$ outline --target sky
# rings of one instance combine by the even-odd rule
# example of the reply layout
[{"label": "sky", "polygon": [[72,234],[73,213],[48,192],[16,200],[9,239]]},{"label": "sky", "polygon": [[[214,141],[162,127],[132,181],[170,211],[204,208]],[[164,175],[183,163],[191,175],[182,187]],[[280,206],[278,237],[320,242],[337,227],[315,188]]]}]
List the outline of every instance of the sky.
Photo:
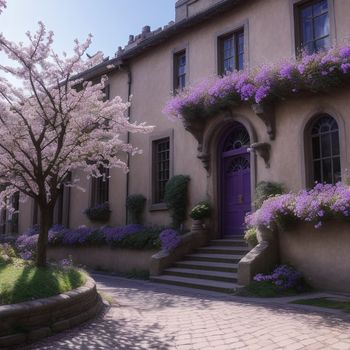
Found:
[{"label": "sky", "polygon": [[[74,38],[84,41],[89,33],[93,34],[93,42],[88,52],[90,55],[100,50],[107,56],[113,57],[119,46],[127,45],[129,34],[138,35],[141,31],[143,26],[150,24],[152,31],[174,19],[175,0],[7,0],[7,8],[0,16],[0,30],[6,38],[17,42],[26,40],[25,31],[35,31],[39,20],[43,22],[48,30],[53,30],[55,34],[54,41],[54,50],[59,53],[65,51],[70,54]],[[0,55],[0,60],[4,62],[4,57]]]}]

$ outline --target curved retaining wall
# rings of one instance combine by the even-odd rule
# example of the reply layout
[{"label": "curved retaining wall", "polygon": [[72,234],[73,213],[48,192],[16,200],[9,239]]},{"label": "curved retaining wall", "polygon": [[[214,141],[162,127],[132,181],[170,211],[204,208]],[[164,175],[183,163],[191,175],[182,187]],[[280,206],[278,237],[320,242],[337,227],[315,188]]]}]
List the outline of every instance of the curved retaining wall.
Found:
[{"label": "curved retaining wall", "polygon": [[326,222],[320,229],[316,230],[312,224],[300,224],[290,230],[279,232],[279,236],[280,258],[282,263],[287,263],[292,265],[302,273],[310,285],[316,288],[344,292],[350,292],[350,223],[341,222],[335,221]]},{"label": "curved retaining wall", "polygon": [[85,285],[74,290],[55,296],[49,298],[9,305],[0,306],[0,348],[5,348],[37,340],[76,326],[94,317],[101,311],[102,305],[102,301],[97,292],[95,283],[90,277]]}]

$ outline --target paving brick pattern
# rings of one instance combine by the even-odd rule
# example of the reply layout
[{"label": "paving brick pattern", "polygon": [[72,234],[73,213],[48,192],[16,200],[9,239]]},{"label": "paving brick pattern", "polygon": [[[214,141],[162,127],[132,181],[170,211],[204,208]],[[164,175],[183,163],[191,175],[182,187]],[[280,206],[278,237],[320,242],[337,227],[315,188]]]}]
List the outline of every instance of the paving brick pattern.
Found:
[{"label": "paving brick pattern", "polygon": [[101,291],[110,295],[115,299],[116,303],[96,320],[69,332],[59,334],[27,348],[31,350],[38,349],[42,350],[87,349],[97,350],[118,349],[202,349],[263,349],[270,350],[279,349],[296,350],[300,349],[329,350],[334,349],[343,350],[350,349],[350,319],[347,315],[315,312],[274,302],[260,303],[253,300],[243,300],[238,298],[206,292],[189,291],[176,287],[158,285],[148,282],[135,281],[103,276],[95,276]]}]

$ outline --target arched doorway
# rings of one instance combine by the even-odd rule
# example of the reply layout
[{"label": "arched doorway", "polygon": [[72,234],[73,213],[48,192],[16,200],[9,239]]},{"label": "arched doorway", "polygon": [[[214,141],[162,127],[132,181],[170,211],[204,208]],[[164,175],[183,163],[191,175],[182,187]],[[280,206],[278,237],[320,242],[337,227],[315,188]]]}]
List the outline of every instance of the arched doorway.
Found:
[{"label": "arched doorway", "polygon": [[221,230],[222,236],[242,235],[244,231],[244,220],[246,213],[251,210],[251,173],[250,154],[248,150],[250,143],[250,139],[249,134],[245,127],[239,122],[235,122],[232,128],[222,136],[219,151],[220,160],[219,164],[220,182],[219,188],[221,200]]}]

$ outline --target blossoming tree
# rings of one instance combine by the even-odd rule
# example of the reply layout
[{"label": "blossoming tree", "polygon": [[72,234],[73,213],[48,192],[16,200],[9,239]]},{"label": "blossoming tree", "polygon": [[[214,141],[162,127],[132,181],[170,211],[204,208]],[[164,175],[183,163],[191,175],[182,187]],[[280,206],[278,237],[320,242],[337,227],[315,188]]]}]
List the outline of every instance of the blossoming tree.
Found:
[{"label": "blossoming tree", "polygon": [[[19,193],[21,202],[31,197],[37,204],[40,211],[40,232],[38,241],[37,266],[46,266],[46,249],[48,237],[48,231],[52,224],[54,207],[62,186],[78,186],[78,178],[66,183],[67,175],[81,168],[90,176],[101,177],[101,168],[121,168],[127,171],[127,165],[121,158],[121,154],[126,153],[134,154],[142,151],[124,142],[122,135],[128,132],[137,133],[147,133],[153,128],[142,124],[131,123],[125,115],[130,104],[122,102],[119,96],[105,102],[103,90],[106,84],[106,78],[95,84],[84,80],[79,74],[99,62],[102,57],[97,55],[87,61],[83,58],[91,42],[91,34],[85,43],[81,44],[76,40],[73,54],[71,58],[64,53],[61,57],[52,50],[53,32],[47,32],[43,24],[39,22],[39,28],[35,34],[27,33],[28,44],[10,42],[0,33],[0,53],[6,55],[14,64],[10,66],[0,65],[0,185],[3,190],[0,193],[0,206],[10,209],[11,198],[15,193]],[[6,7],[6,1],[0,0],[0,11]],[[5,78],[9,75],[16,80],[15,84]]]}]

